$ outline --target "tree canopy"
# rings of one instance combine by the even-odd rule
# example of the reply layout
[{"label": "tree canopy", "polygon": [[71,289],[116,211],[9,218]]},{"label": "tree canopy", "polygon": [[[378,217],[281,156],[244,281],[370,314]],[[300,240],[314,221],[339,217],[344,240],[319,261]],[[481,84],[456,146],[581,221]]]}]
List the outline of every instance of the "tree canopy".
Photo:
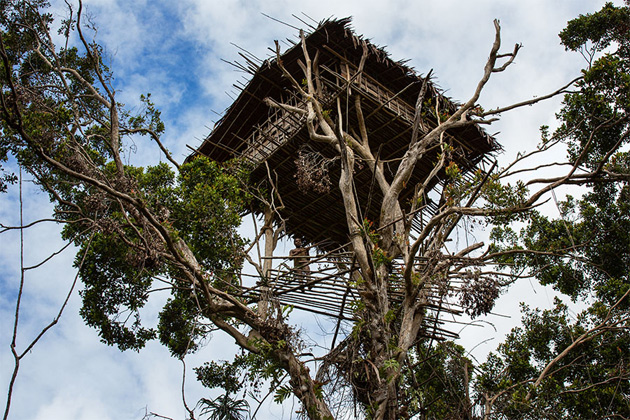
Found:
[{"label": "tree canopy", "polygon": [[[630,288],[628,218],[628,152],[620,145],[627,144],[629,132],[630,55],[630,12],[627,7],[616,7],[608,3],[599,12],[579,17],[569,22],[559,36],[567,50],[578,51],[589,61],[581,80],[576,83],[576,91],[566,95],[558,117],[562,124],[555,135],[567,143],[570,162],[584,171],[591,178],[581,198],[568,197],[560,206],[563,218],[555,220],[535,213],[527,226],[519,234],[519,246],[535,252],[523,254],[513,260],[516,268],[532,270],[541,284],[548,284],[575,301],[585,299],[591,305],[573,320],[562,301],[556,300],[554,309],[542,311],[526,307],[522,327],[515,328],[483,366],[478,385],[483,392],[496,394],[497,413],[508,418],[575,418],[585,416],[596,418],[627,417],[630,413],[627,365],[629,361],[628,296]],[[572,257],[544,255],[547,250],[567,249]],[[620,177],[618,182],[603,182],[608,171]]]}]

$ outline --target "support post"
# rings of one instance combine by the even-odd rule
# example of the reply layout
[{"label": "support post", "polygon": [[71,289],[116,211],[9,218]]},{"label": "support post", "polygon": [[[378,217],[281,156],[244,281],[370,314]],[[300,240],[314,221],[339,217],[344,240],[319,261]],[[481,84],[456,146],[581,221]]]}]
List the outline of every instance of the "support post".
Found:
[{"label": "support post", "polygon": [[264,247],[264,257],[262,264],[263,277],[261,280],[260,295],[260,299],[258,303],[258,310],[259,314],[264,321],[269,317],[270,296],[271,298],[270,281],[273,259],[273,255],[276,245],[276,239],[274,236],[273,226],[274,214],[270,206],[266,206],[264,212],[264,224],[262,228],[264,233],[265,246]]}]

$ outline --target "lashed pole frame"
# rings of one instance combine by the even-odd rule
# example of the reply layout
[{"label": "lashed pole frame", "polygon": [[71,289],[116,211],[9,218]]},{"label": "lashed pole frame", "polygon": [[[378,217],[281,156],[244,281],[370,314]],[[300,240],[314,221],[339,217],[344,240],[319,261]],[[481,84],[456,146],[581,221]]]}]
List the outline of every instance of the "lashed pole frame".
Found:
[{"label": "lashed pole frame", "polygon": [[265,246],[264,247],[264,257],[262,264],[264,277],[261,279],[260,292],[258,304],[258,312],[262,319],[266,320],[269,315],[269,307],[271,294],[269,284],[271,273],[273,260],[272,259],[276,244],[273,228],[274,213],[270,206],[266,204],[264,212],[264,224],[262,228],[264,231]]}]

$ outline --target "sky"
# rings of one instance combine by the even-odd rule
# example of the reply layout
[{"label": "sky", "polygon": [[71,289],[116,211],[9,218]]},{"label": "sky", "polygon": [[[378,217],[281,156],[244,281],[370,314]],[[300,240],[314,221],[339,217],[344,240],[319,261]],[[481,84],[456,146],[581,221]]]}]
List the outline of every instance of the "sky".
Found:
[{"label": "sky", "polygon": [[[109,63],[114,72],[118,100],[133,108],[139,106],[139,95],[150,92],[166,124],[165,143],[180,162],[205,137],[237,92],[231,85],[247,76],[224,62],[238,60],[239,46],[261,58],[267,58],[274,40],[296,39],[297,27],[330,17],[352,16],[354,30],[387,49],[395,60],[406,59],[422,75],[432,69],[438,85],[453,99],[464,101],[473,93],[494,38],[493,18],[500,19],[504,51],[511,51],[515,42],[524,45],[515,62],[507,71],[493,75],[479,102],[486,110],[549,93],[576,77],[585,63],[579,54],[565,52],[557,35],[567,22],[580,14],[597,11],[605,2],[569,0],[552,1],[532,0],[527,2],[504,0],[457,1],[395,0],[390,2],[367,0],[356,1],[328,0],[293,2],[282,0],[251,1],[181,0],[177,2],[157,0],[85,0],[86,8],[98,29],[96,40],[107,48]],[[180,420],[185,417],[181,395],[183,365],[155,342],[139,353],[123,353],[100,342],[95,331],[85,326],[78,313],[81,304],[76,285],[62,318],[23,359],[11,406],[11,419],[141,419],[147,411]],[[40,268],[27,271],[17,341],[22,350],[57,313],[74,279],[74,250],[70,247]],[[480,359],[496,347],[501,336],[518,323],[518,302],[524,300],[533,306],[548,307],[554,293],[525,280],[500,299],[494,312],[503,316],[488,317],[486,327],[467,327],[461,332],[462,340],[469,348],[477,346],[472,354]],[[19,277],[20,243],[17,230],[0,235],[0,396],[2,407],[14,363],[9,349]],[[498,162],[509,162],[518,152],[532,149],[539,142],[538,126],[555,124],[554,114],[561,102],[554,100],[502,115],[502,120],[489,128],[505,149]],[[197,384],[191,369],[208,360],[229,359],[236,349],[228,338],[217,333],[202,351],[186,359],[186,396],[189,406],[210,395]],[[45,223],[24,231],[24,265],[34,265],[64,246],[57,225]],[[23,182],[24,223],[51,215],[48,198],[29,182]],[[291,320],[305,329],[313,343],[323,344],[328,323],[303,312]],[[0,224],[19,225],[18,188],[0,197]],[[124,158],[136,165],[154,163],[164,158],[142,139],[137,139],[135,154],[130,149]],[[258,419],[291,418],[296,408],[289,403],[282,407],[262,406]],[[149,320],[159,312],[159,302],[146,307],[144,315]],[[53,2],[54,16],[64,17],[63,2]],[[278,252],[287,256],[290,245],[282,245]],[[287,24],[278,23],[264,15],[275,17]]]}]

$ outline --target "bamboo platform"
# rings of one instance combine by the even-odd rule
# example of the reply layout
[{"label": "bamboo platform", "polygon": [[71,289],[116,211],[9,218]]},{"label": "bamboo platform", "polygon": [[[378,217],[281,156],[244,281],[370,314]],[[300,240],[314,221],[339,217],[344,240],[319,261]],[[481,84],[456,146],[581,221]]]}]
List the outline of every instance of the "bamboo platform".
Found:
[{"label": "bamboo platform", "polygon": [[[292,257],[272,257],[281,261],[277,268],[272,271],[268,284],[270,300],[284,307],[289,307],[342,321],[359,321],[356,310],[360,299],[357,286],[351,284],[350,275],[357,268],[352,266],[350,253],[337,254],[328,253],[323,255],[310,257],[309,267],[317,269],[303,275],[302,268],[290,268]],[[454,316],[461,315],[462,311],[456,304],[449,302],[446,295],[456,286],[446,289],[436,285],[427,289],[425,309],[426,307],[425,326],[422,334],[439,340],[456,338],[457,334],[451,331],[448,325],[453,323]],[[390,302],[393,307],[403,301],[402,283],[393,275],[389,286]],[[258,302],[261,298],[261,283],[244,291],[242,297],[252,302]]]}]

